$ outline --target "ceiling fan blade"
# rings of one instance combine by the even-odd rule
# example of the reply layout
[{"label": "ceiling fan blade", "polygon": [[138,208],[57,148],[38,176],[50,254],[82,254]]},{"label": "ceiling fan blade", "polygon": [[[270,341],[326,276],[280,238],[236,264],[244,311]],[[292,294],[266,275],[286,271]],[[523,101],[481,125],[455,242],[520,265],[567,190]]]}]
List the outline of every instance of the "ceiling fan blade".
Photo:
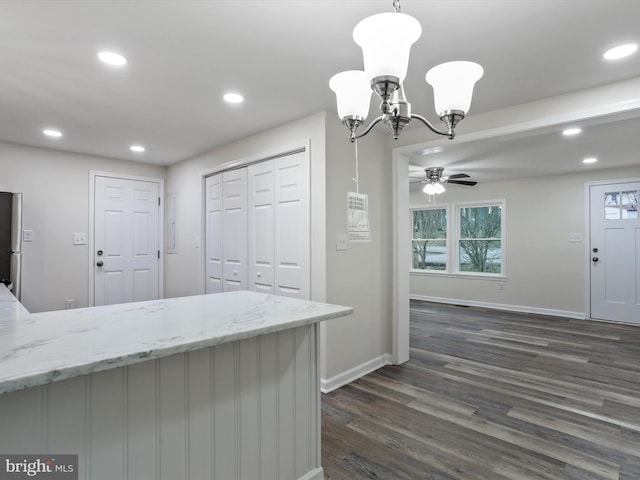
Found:
[{"label": "ceiling fan blade", "polygon": [[469,186],[473,186],[477,184],[478,183],[474,181],[454,180],[449,180],[445,183],[456,184],[465,185]]},{"label": "ceiling fan blade", "polygon": [[424,183],[424,178],[412,177],[410,177],[410,182],[411,184],[418,183]]},{"label": "ceiling fan blade", "polygon": [[466,174],[462,173],[458,173],[458,174],[449,175],[448,178],[449,179],[470,178],[470,176]]}]

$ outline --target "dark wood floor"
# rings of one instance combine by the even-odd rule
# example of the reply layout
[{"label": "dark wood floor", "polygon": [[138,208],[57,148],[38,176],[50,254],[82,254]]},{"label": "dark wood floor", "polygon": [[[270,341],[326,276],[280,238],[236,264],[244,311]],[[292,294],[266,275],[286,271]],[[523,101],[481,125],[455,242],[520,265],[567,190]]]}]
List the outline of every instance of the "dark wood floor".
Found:
[{"label": "dark wood floor", "polygon": [[437,479],[510,480],[533,479],[566,480],[640,480],[640,327],[414,302],[411,309],[411,360],[404,365],[385,367],[366,377],[326,395],[322,399],[322,455],[326,478],[334,480],[345,479]]}]

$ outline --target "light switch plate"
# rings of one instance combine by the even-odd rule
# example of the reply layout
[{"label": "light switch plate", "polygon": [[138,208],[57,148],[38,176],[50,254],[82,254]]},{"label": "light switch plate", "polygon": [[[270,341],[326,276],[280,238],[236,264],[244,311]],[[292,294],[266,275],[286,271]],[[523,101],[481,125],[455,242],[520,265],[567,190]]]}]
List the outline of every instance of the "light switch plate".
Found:
[{"label": "light switch plate", "polygon": [[337,234],[336,241],[336,250],[339,251],[343,251],[348,249],[348,238],[347,234]]},{"label": "light switch plate", "polygon": [[74,233],[73,236],[73,245],[87,245],[87,234],[85,233]]},{"label": "light switch plate", "polygon": [[568,237],[568,241],[571,242],[582,242],[583,240],[583,234],[581,233],[569,233]]}]

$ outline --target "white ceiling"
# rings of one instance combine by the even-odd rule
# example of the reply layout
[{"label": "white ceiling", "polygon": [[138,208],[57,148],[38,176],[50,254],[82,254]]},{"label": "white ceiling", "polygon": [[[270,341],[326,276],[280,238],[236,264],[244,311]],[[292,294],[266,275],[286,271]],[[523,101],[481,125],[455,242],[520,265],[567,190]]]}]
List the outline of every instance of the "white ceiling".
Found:
[{"label": "white ceiling", "polygon": [[[0,2],[0,140],[21,144],[168,165],[265,129],[323,110],[335,111],[333,94],[328,87],[328,78],[341,70],[362,68],[361,52],[350,36],[355,23],[368,15],[392,10],[392,0],[188,1],[79,0],[5,1]],[[402,10],[420,20],[424,35],[413,47],[405,89],[415,111],[434,120],[432,94],[423,77],[427,69],[441,62],[458,59],[472,60],[484,65],[485,75],[477,84],[470,115],[640,76],[639,57],[607,65],[600,54],[610,46],[629,41],[640,42],[640,0],[402,0]],[[129,66],[116,70],[98,62],[95,55],[100,49],[117,49],[129,58]],[[456,158],[445,164],[473,174],[473,169],[491,170],[490,150],[474,166]],[[220,97],[228,90],[241,91],[247,100],[243,105],[226,105]],[[61,128],[65,137],[55,140],[41,136],[43,127]],[[134,142],[144,144],[148,150],[140,156],[129,152],[128,146]],[[535,164],[528,159],[530,169],[544,170],[551,167],[538,157]],[[510,158],[524,155],[527,142],[509,151]]]},{"label": "white ceiling", "polygon": [[[637,152],[640,145],[640,119],[637,112],[629,112],[553,126],[525,132],[469,142],[446,142],[443,146],[416,150],[410,155],[410,176],[414,179],[425,177],[424,168],[439,166],[445,168],[444,175],[463,173],[470,175],[469,180],[484,182],[548,175],[566,174],[571,172],[624,167],[639,164]],[[563,136],[562,131],[569,127],[580,127],[582,132],[574,136]],[[597,163],[585,165],[582,160],[589,157],[597,159]]]}]

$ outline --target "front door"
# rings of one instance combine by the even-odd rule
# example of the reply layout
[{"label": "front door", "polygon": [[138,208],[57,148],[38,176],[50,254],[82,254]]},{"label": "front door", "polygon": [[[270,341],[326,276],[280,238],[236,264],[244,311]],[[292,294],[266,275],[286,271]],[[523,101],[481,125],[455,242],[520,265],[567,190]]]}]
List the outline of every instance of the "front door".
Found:
[{"label": "front door", "polygon": [[160,236],[159,219],[159,184],[155,182],[100,176],[96,176],[94,187],[94,268],[94,305],[104,305],[158,299],[160,282],[159,276],[160,268],[159,240]]},{"label": "front door", "polygon": [[640,192],[640,182],[622,183],[590,186],[590,212],[591,318],[640,324],[640,221],[638,215],[638,200]]}]

